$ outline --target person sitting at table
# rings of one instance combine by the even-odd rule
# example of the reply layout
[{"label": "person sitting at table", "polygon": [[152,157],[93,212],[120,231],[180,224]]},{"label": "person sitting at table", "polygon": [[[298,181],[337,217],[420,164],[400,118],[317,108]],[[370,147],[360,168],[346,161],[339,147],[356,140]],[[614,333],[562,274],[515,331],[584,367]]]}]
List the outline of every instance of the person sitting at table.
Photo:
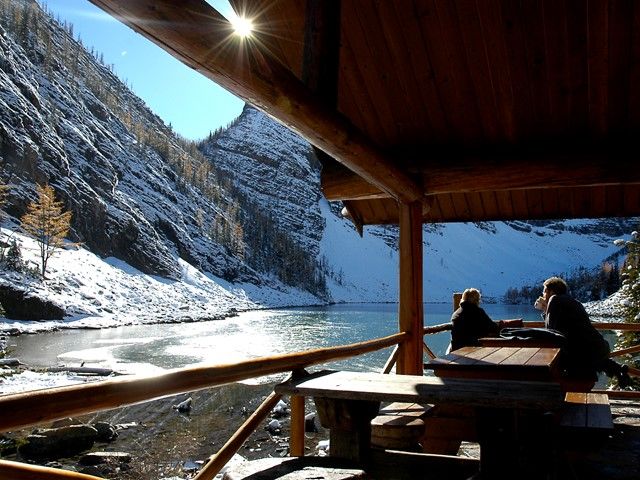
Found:
[{"label": "person sitting at table", "polygon": [[494,322],[488,315],[479,305],[481,301],[481,294],[479,290],[475,288],[468,288],[463,292],[459,308],[454,312],[451,318],[452,325],[451,336],[451,351],[467,346],[478,346],[480,337],[496,336],[501,328],[508,326],[522,326],[522,321],[502,321]]},{"label": "person sitting at table", "polygon": [[609,358],[610,348],[608,343],[592,324],[588,315],[583,305],[568,294],[568,284],[560,277],[550,277],[543,284],[543,295],[536,300],[535,307],[543,311],[546,328],[558,331],[564,335],[566,340],[563,355],[563,363],[569,378],[595,382],[597,378],[597,372],[603,372],[609,377],[616,377],[621,388],[630,384],[627,366],[618,363]]}]

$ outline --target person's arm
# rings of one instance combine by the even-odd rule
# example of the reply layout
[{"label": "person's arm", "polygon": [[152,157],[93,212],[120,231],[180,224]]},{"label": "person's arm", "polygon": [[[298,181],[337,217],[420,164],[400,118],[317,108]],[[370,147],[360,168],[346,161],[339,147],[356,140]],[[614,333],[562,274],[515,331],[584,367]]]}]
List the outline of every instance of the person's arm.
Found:
[{"label": "person's arm", "polygon": [[500,328],[498,322],[494,322],[484,310],[480,309],[481,313],[480,318],[483,326],[483,330],[486,332],[485,335],[497,335]]},{"label": "person's arm", "polygon": [[559,328],[561,321],[561,312],[559,312],[559,306],[558,302],[554,302],[556,297],[552,296],[549,300],[547,305],[546,312],[545,316],[546,328],[556,330],[563,331]]},{"label": "person's arm", "polygon": [[523,327],[523,320],[521,319],[514,319],[510,320],[502,320],[498,321],[498,326],[500,330],[504,328],[519,328]]}]

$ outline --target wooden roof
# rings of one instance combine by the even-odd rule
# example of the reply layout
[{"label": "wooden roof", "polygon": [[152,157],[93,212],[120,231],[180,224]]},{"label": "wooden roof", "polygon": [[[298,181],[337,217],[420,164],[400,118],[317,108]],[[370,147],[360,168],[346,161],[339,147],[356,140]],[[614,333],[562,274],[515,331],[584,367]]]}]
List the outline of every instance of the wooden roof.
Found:
[{"label": "wooden roof", "polygon": [[301,134],[321,151],[323,191],[329,200],[344,200],[352,218],[359,224],[398,223],[398,203],[422,202],[424,222],[629,216],[640,215],[640,163],[637,156],[640,128],[640,2],[605,0],[523,0],[519,1],[461,0],[231,0],[237,12],[246,12],[256,24],[255,37],[243,40],[231,36],[227,23],[203,0],[91,0],[211,79]]}]

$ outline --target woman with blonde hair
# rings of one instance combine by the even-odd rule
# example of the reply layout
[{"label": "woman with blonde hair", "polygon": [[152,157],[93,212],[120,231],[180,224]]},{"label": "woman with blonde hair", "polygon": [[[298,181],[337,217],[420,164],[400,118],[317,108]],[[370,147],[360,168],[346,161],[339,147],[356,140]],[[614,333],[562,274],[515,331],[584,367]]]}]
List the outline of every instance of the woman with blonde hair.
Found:
[{"label": "woman with blonde hair", "polygon": [[475,346],[479,345],[478,338],[497,335],[501,327],[500,322],[494,322],[479,305],[481,301],[481,294],[479,290],[475,288],[469,288],[464,290],[459,308],[453,314],[451,318],[452,326],[451,337],[451,350],[455,350],[467,346]]}]

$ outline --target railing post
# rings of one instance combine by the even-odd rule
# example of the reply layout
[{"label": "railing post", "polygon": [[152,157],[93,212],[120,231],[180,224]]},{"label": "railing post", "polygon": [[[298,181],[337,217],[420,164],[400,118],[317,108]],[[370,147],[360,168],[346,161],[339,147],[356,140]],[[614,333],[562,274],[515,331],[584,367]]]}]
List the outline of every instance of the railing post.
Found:
[{"label": "railing post", "polygon": [[291,413],[290,438],[290,456],[297,457],[304,456],[305,440],[305,397],[294,395],[290,397]]}]

